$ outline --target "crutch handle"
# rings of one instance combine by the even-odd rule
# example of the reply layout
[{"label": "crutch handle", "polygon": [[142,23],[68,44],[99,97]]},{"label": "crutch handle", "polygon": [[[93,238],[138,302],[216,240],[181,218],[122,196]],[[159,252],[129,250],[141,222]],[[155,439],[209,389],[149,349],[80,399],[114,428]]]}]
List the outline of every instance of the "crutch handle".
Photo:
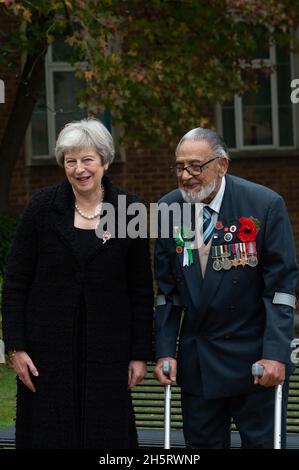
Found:
[{"label": "crutch handle", "polygon": [[163,374],[169,377],[170,373],[170,362],[168,361],[163,361],[162,366],[162,370]]},{"label": "crutch handle", "polygon": [[264,372],[264,366],[258,363],[254,363],[252,366],[252,374],[253,376],[262,377],[262,376]]}]

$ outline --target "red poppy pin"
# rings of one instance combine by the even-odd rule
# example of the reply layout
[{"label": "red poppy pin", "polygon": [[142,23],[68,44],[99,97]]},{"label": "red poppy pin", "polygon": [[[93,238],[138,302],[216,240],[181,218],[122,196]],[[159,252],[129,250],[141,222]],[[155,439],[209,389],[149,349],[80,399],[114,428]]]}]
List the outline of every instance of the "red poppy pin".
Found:
[{"label": "red poppy pin", "polygon": [[251,242],[255,241],[258,232],[260,227],[260,223],[259,220],[252,217],[248,218],[242,216],[239,220],[240,224],[239,228],[236,234],[237,238],[242,242]]}]

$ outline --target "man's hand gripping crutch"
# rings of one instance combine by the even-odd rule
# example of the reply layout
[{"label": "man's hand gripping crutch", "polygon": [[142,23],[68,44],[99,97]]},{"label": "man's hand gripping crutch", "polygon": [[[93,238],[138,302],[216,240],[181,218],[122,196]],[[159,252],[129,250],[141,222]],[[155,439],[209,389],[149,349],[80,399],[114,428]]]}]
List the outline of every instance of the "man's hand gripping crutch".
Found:
[{"label": "man's hand gripping crutch", "polygon": [[170,449],[170,439],[171,417],[171,385],[176,379],[176,360],[173,358],[162,358],[158,360],[158,361],[156,366],[154,370],[154,374],[160,383],[165,386],[164,395],[165,393],[164,410],[164,449]]}]

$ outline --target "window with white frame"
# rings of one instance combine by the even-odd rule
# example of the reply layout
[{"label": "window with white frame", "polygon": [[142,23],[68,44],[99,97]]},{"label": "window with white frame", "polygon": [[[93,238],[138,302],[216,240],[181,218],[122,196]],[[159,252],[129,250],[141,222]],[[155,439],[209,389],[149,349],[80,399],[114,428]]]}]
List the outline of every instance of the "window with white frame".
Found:
[{"label": "window with white frame", "polygon": [[[294,58],[287,48],[282,49],[273,45],[268,49],[259,51],[259,56],[252,64],[258,69],[258,91],[247,92],[242,96],[235,96],[234,100],[217,106],[217,127],[230,149],[240,150],[292,149],[296,147],[295,110],[290,98],[290,85],[294,72],[293,62]],[[273,66],[275,71],[266,75],[261,68],[262,63]]]},{"label": "window with white frame", "polygon": [[[84,85],[84,81],[75,75],[75,67],[68,62],[70,55],[70,46],[64,42],[58,42],[49,47],[45,61],[45,74],[42,88],[32,116],[31,124],[28,130],[27,137],[27,150],[31,161],[47,161],[54,158],[54,150],[57,137],[60,131],[67,122],[80,119],[86,117],[86,110],[79,108],[77,101],[77,93]],[[103,123],[113,135],[116,146],[116,153],[119,159],[122,157],[123,149],[118,148],[117,136],[117,132],[115,128],[111,128],[110,114],[108,110],[99,117]],[[84,67],[84,63],[79,64]]]}]

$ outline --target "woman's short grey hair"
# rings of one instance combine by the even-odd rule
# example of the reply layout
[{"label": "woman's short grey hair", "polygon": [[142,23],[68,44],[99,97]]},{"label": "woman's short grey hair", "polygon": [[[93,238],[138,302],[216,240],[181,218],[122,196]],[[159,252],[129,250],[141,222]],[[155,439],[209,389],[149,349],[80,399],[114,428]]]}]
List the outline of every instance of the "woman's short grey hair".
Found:
[{"label": "woman's short grey hair", "polygon": [[112,137],[110,133],[107,129],[98,119],[92,118],[88,118],[66,124],[59,134],[56,144],[55,151],[56,160],[59,166],[63,167],[64,163],[64,156],[65,152],[75,150],[81,149],[85,147],[93,147],[101,158],[103,165],[112,163],[115,153],[114,145]]},{"label": "woman's short grey hair", "polygon": [[202,128],[198,127],[193,129],[189,131],[182,137],[177,146],[175,154],[177,156],[179,149],[183,142],[187,140],[198,141],[206,141],[210,146],[215,157],[225,158],[229,160],[229,154],[227,146],[220,135],[216,132],[210,129]]}]

